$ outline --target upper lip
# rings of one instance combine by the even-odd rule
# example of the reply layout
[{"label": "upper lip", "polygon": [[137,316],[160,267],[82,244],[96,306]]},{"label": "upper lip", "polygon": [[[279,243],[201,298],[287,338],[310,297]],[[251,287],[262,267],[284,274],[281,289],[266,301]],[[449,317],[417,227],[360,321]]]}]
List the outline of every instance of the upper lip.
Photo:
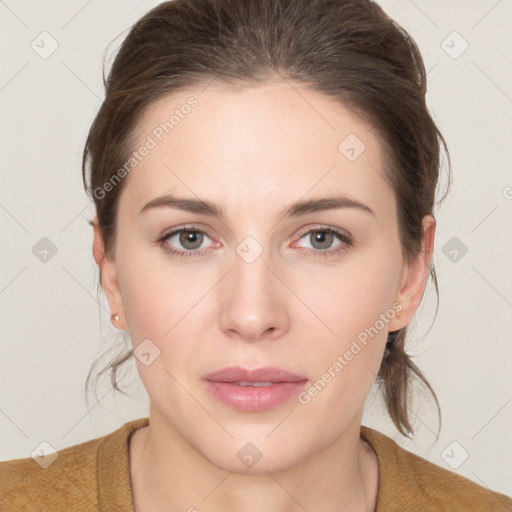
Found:
[{"label": "upper lip", "polygon": [[240,367],[227,367],[208,374],[203,379],[216,382],[227,382],[225,383],[242,381],[251,382],[298,382],[306,380],[306,377],[300,376],[278,368],[272,367],[263,367],[251,370]]}]

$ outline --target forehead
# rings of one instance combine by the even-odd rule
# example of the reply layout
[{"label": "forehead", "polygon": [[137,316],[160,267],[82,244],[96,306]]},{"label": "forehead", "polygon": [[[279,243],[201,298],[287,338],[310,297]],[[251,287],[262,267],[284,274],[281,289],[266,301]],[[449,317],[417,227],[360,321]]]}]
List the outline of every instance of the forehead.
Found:
[{"label": "forehead", "polygon": [[384,177],[381,142],[375,130],[341,104],[299,83],[281,81],[254,87],[238,89],[213,84],[207,87],[184,89],[161,98],[147,109],[137,128],[135,142],[131,150],[139,153],[137,162],[129,173],[123,194],[133,207],[139,206],[163,193],[178,192],[226,203],[226,209],[239,207],[242,200],[247,207],[258,208],[263,204],[284,203],[309,195],[338,192],[352,195],[368,202],[376,202],[392,193]]}]

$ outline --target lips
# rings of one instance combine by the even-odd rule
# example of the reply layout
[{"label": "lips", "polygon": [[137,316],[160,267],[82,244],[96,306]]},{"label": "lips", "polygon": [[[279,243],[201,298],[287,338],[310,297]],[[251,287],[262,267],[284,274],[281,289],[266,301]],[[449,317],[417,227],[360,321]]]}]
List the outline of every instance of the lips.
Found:
[{"label": "lips", "polygon": [[203,380],[207,388],[214,397],[228,407],[247,412],[261,412],[274,407],[288,400],[299,392],[306,384],[308,380],[306,377],[294,374],[278,368],[268,367],[250,370],[239,367],[228,367],[206,375]]},{"label": "lips", "polygon": [[306,379],[306,377],[296,375],[281,369],[272,367],[264,367],[253,370],[249,370],[239,367],[228,367],[206,375],[203,379],[216,382],[224,382],[228,383],[239,382],[298,382]]}]

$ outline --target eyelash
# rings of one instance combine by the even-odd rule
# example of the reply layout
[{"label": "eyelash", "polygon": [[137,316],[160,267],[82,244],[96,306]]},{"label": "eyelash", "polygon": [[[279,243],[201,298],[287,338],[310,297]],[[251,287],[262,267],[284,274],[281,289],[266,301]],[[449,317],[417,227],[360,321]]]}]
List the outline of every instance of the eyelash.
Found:
[{"label": "eyelash", "polygon": [[[317,232],[322,232],[336,235],[342,243],[337,249],[316,250],[314,249],[304,249],[309,253],[313,253],[314,256],[318,256],[326,258],[337,255],[351,247],[353,244],[353,240],[349,235],[330,226],[322,226],[324,225],[308,230],[301,234],[299,240],[305,236]],[[203,250],[181,251],[171,248],[166,244],[167,240],[177,233],[184,232],[191,232],[205,234],[209,237],[213,238],[208,230],[200,229],[190,226],[185,226],[174,230],[162,236],[157,242],[164,250],[172,255],[180,258],[195,257],[200,257],[205,253],[209,253],[211,249]]]}]

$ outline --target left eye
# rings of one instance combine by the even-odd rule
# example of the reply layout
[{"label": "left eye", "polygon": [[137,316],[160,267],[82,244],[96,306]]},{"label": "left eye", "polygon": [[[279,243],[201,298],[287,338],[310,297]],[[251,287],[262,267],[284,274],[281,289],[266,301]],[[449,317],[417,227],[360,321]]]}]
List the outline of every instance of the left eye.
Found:
[{"label": "left eye", "polygon": [[301,240],[305,238],[310,240],[313,246],[312,249],[323,251],[333,248],[332,244],[336,237],[340,242],[333,247],[336,247],[344,242],[348,244],[348,238],[342,234],[331,228],[323,228],[319,229],[310,230],[304,234],[301,238]]}]

